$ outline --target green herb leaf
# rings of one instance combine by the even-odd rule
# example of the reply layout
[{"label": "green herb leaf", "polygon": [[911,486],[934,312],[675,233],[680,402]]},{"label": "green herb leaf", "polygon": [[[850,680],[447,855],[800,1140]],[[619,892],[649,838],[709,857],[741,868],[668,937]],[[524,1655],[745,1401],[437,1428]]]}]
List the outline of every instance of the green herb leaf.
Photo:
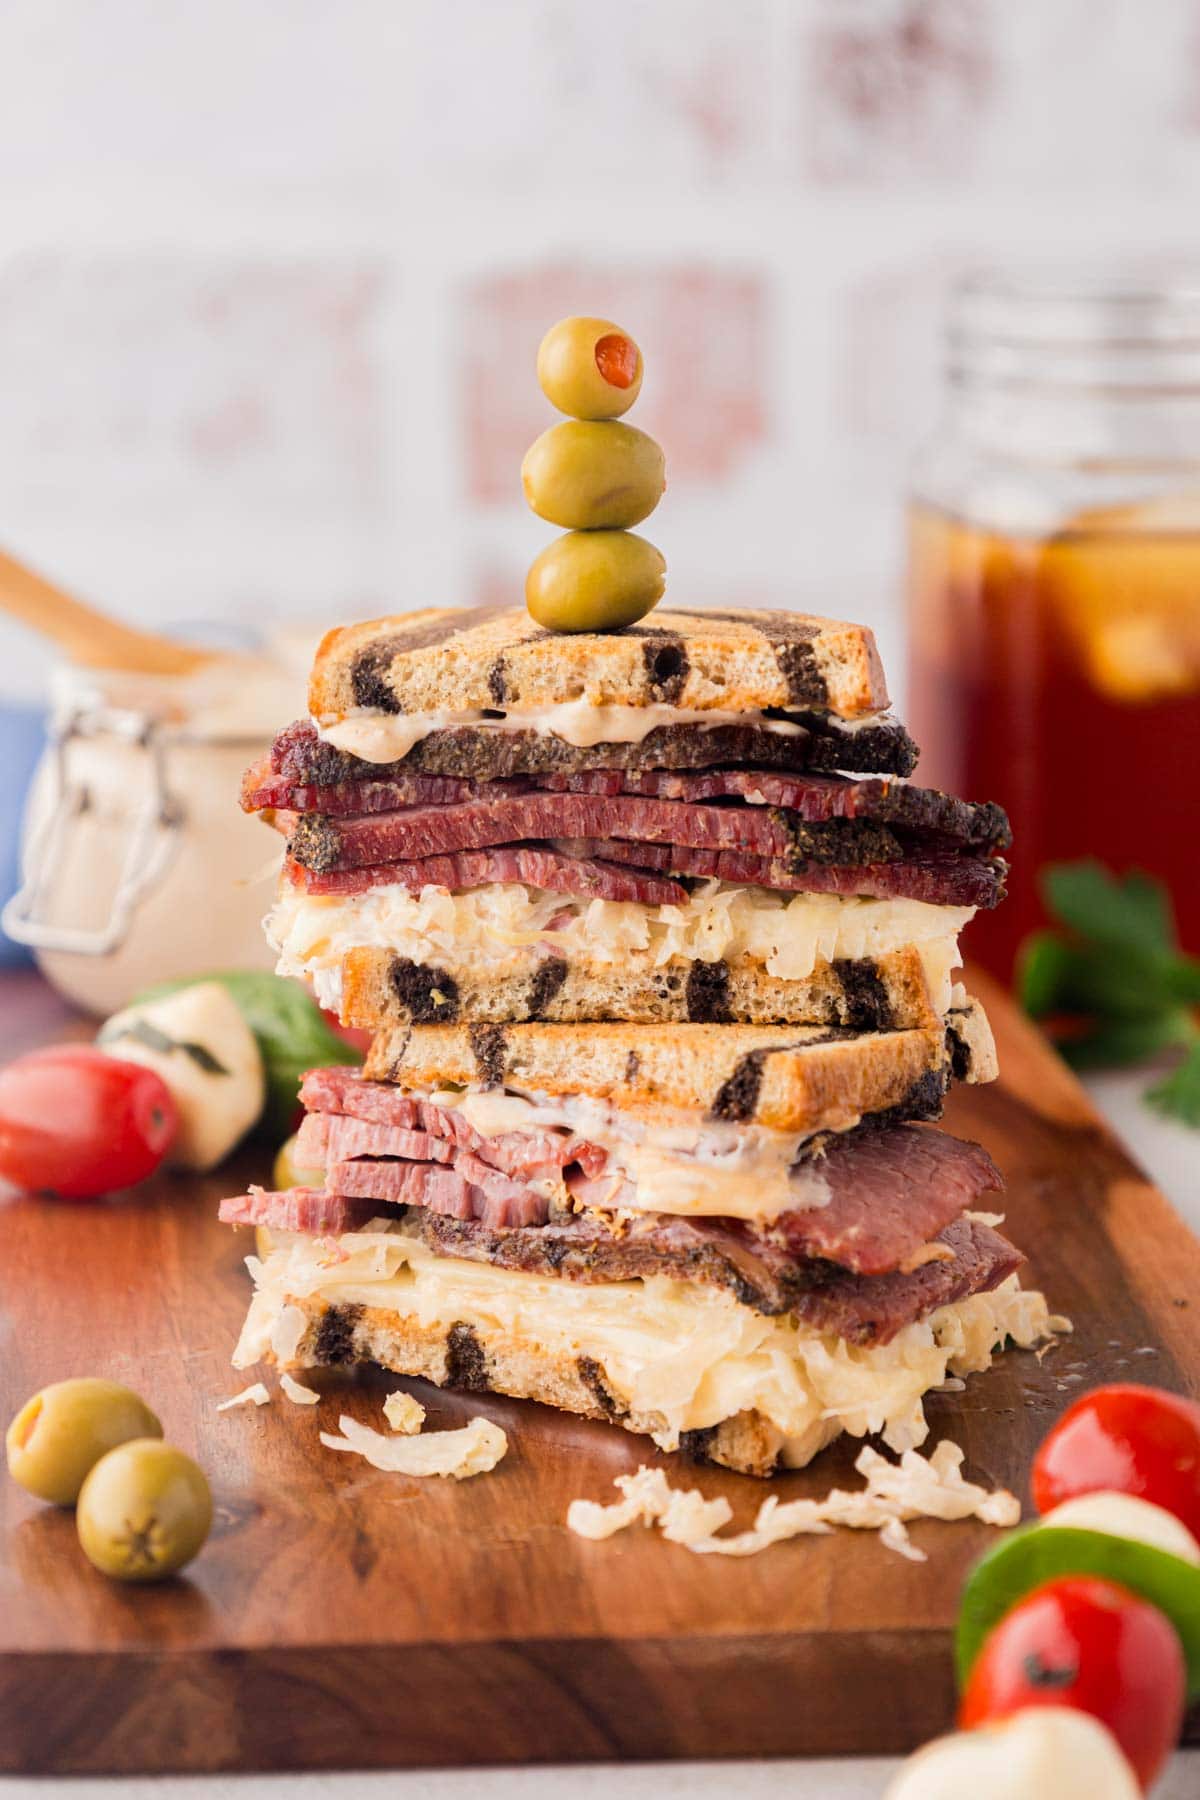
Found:
[{"label": "green herb leaf", "polygon": [[1055,1013],[1113,1015],[1135,1019],[1200,998],[1200,964],[1179,954],[1146,952],[1139,947],[1069,941],[1045,931],[1031,936],[1022,947],[1017,976],[1019,997],[1032,1016],[1041,1018]]},{"label": "green herb leaf", "polygon": [[1048,910],[1064,924],[1085,938],[1151,953],[1175,950],[1176,938],[1172,906],[1166,885],[1139,871],[1131,871],[1119,879],[1095,859],[1073,863],[1051,865],[1042,871],[1041,885]]},{"label": "green herb leaf", "polygon": [[1147,1091],[1146,1100],[1164,1114],[1193,1127],[1200,1127],[1200,1041],[1196,1041],[1188,1054],[1165,1079]]},{"label": "green herb leaf", "polygon": [[1081,1070],[1129,1066],[1146,1060],[1164,1049],[1193,1041],[1195,1029],[1188,1014],[1180,1009],[1171,1012],[1153,1013],[1141,1018],[1102,1019],[1085,1035],[1062,1042],[1058,1047],[1066,1060],[1075,1068]]},{"label": "green herb leaf", "polygon": [[1179,1045],[1189,1046],[1187,1057],[1146,1098],[1166,1113],[1200,1126],[1200,1028],[1191,1010],[1200,1002],[1200,960],[1179,951],[1169,893],[1164,884],[1136,870],[1118,878],[1094,860],[1049,866],[1041,875],[1046,906],[1070,933],[1036,932],[1023,944],[1016,973],[1019,996],[1032,1017],[1069,1019],[1075,1032],[1059,1045],[1064,1057],[1079,1069],[1128,1065]]},{"label": "green herb leaf", "polygon": [[262,1124],[278,1140],[290,1133],[297,1110],[299,1079],[308,1068],[328,1064],[360,1063],[360,1053],[328,1027],[315,1001],[298,983],[266,972],[235,971],[201,975],[160,984],[138,996],[138,1001],[153,1000],[205,980],[217,981],[227,989],[257,1040],[263,1060],[267,1095]]}]

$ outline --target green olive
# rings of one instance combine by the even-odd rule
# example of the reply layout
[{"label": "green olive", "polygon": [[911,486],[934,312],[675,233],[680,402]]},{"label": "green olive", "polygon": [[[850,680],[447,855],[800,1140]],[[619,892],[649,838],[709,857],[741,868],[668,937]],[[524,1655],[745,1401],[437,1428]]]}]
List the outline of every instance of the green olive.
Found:
[{"label": "green olive", "polygon": [[76,1378],[49,1385],[27,1401],[9,1425],[6,1435],[7,1466],[14,1479],[35,1496],[62,1506],[73,1505],[90,1470],[108,1452],[131,1439],[163,1436],[159,1419],[133,1391],[115,1382],[97,1378]]},{"label": "green olive", "polygon": [[575,529],[622,528],[638,524],[654,510],[665,488],[665,460],[660,446],[646,434],[623,423],[566,420],[545,431],[528,450],[522,465],[522,481],[527,502],[536,514],[554,524]]},{"label": "green olive", "polygon": [[666,565],[660,552],[646,540],[627,531],[599,530],[567,532],[546,548],[531,565],[526,582],[526,604],[531,615],[545,629],[564,632],[589,632],[611,630],[631,624],[649,612],[664,594]]},{"label": "green olive", "polygon": [[538,350],[537,379],[547,399],[559,410],[574,418],[590,421],[613,419],[623,415],[637,399],[643,375],[643,360],[636,342],[616,324],[599,318],[573,317],[560,321],[547,332]]},{"label": "green olive", "polygon": [[181,1451],[157,1439],[145,1438],[127,1442],[100,1459],[88,1476],[79,1495],[76,1517],[79,1540],[86,1556],[100,1572],[117,1579],[138,1582],[154,1581],[179,1570],[197,1554],[211,1527],[213,1508],[209,1483],[199,1466]]}]

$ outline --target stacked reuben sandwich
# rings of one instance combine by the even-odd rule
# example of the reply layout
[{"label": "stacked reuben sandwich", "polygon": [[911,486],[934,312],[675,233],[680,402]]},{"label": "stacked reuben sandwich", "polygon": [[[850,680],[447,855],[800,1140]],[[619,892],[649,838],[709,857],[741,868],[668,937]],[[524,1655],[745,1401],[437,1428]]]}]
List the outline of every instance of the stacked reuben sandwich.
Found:
[{"label": "stacked reuben sandwich", "polygon": [[283,874],[268,925],[284,973],[306,977],[323,1005],[375,1034],[364,1072],[317,1068],[304,1079],[299,1163],[325,1172],[322,1185],[227,1200],[222,1218],[268,1227],[238,1365],[268,1357],[284,1368],[371,1362],[436,1383],[538,1399],[757,1475],[804,1463],[842,1430],[905,1447],[923,1440],[922,1395],[952,1375],[984,1369],[1006,1337],[1027,1345],[1047,1331],[1043,1298],[1017,1287],[1020,1254],[995,1228],[1000,1175],[986,1152],[934,1128],[951,1080],[989,1081],[996,1070],[987,1019],[955,982],[958,932],[1003,893],[1004,814],[910,784],[917,749],[892,717],[872,635],[862,627],[788,614],[659,611],[654,625],[555,637],[518,611],[429,611],[332,632],[320,647],[310,689],[312,721],[290,726],[246,780],[244,800],[287,838]]}]

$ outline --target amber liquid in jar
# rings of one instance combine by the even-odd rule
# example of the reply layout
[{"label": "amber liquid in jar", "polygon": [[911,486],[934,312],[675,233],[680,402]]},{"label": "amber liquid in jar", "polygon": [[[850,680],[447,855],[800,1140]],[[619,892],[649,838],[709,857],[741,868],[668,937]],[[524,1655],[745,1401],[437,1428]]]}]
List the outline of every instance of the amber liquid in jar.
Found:
[{"label": "amber liquid in jar", "polygon": [[1084,511],[1047,536],[1005,535],[918,501],[909,512],[910,727],[923,752],[916,779],[977,800],[999,800],[1009,812],[1014,833],[1008,900],[995,911],[979,913],[970,931],[971,954],[1007,981],[1023,936],[1046,922],[1038,891],[1038,871],[1049,862],[1095,856],[1117,871],[1142,868],[1169,883],[1185,948],[1200,949],[1200,498]]}]

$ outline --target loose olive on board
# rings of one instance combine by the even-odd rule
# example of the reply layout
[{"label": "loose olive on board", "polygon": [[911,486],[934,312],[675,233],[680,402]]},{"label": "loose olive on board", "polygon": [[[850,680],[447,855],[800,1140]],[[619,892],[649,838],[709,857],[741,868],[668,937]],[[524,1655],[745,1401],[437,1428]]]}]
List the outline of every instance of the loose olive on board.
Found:
[{"label": "loose olive on board", "polygon": [[611,321],[587,317],[570,317],[559,322],[545,334],[537,355],[537,379],[547,399],[559,410],[576,419],[594,421],[614,419],[626,413],[637,398],[642,381],[643,360],[635,340]]},{"label": "loose olive on board", "polygon": [[73,1506],[88,1473],[108,1452],[132,1439],[162,1438],[162,1427],[157,1417],[133,1391],[115,1382],[98,1378],[76,1378],[49,1385],[29,1399],[10,1423],[5,1437],[8,1469],[17,1482],[35,1496],[61,1506]]},{"label": "loose olive on board", "polygon": [[661,448],[650,436],[621,422],[566,420],[546,430],[529,449],[522,464],[522,482],[527,502],[536,514],[554,524],[574,529],[623,528],[638,524],[654,510],[665,488],[665,459]]},{"label": "loose olive on board", "polygon": [[213,1508],[208,1480],[195,1462],[179,1450],[154,1438],[127,1442],[103,1457],[89,1474],[78,1497],[76,1520],[79,1541],[87,1557],[100,1572],[119,1580],[144,1583],[167,1577],[192,1560],[204,1542],[211,1527]]},{"label": "loose olive on board", "polygon": [[546,629],[563,632],[607,631],[632,624],[651,610],[662,596],[665,585],[666,563],[661,553],[645,539],[623,530],[572,531],[558,538],[541,553],[531,566],[526,579],[526,604],[531,616]]}]

